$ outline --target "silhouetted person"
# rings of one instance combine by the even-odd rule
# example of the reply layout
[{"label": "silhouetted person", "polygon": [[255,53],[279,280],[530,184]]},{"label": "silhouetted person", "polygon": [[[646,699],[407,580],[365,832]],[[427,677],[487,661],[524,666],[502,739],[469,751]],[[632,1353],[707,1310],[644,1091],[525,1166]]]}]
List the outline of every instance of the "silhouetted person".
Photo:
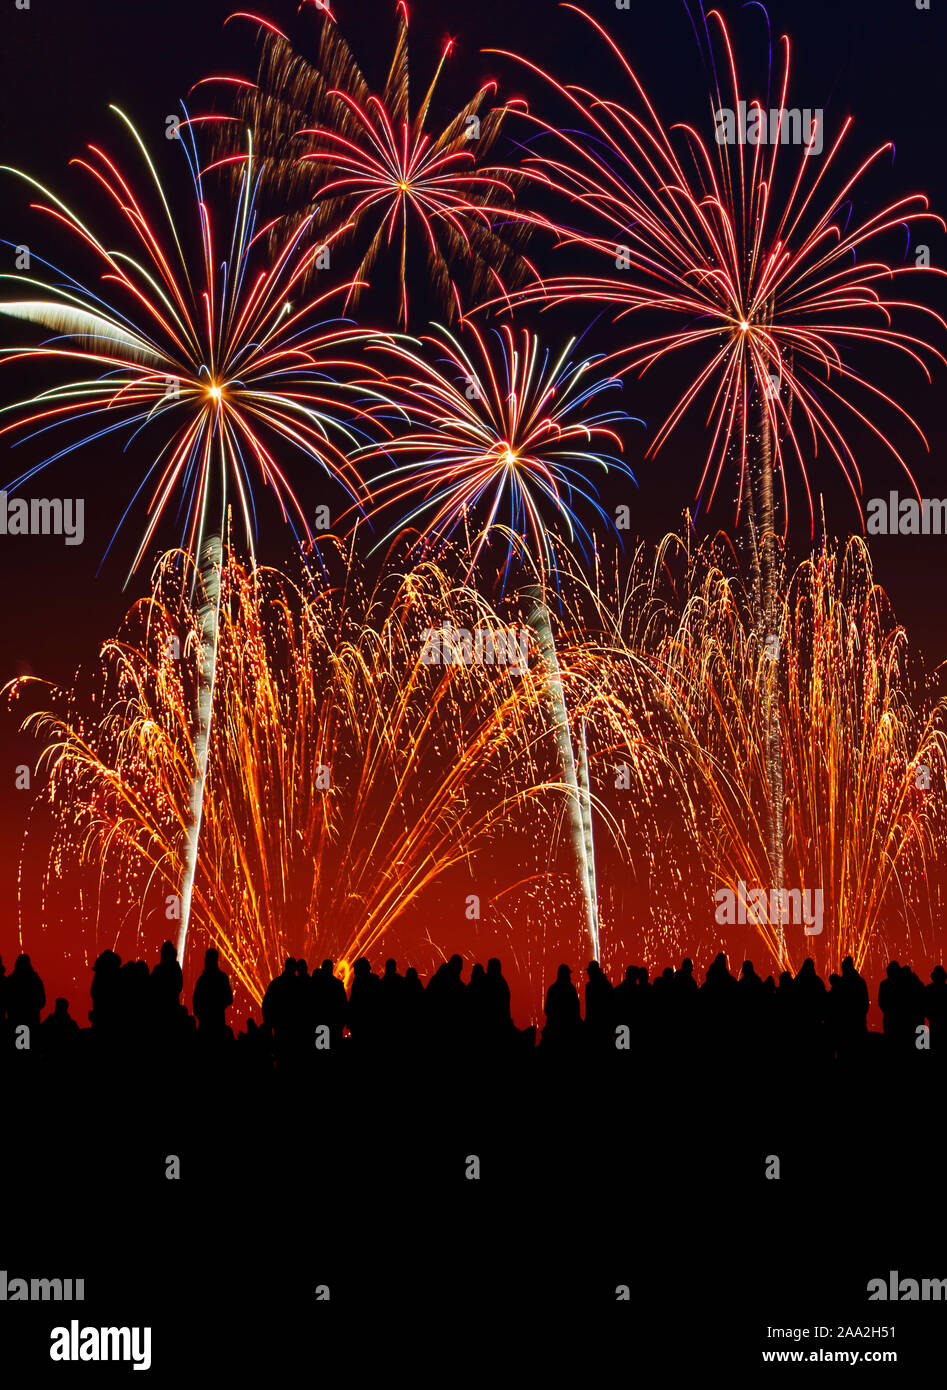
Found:
[{"label": "silhouetted person", "polygon": [[294,989],[290,997],[292,1001],[291,1041],[289,1045],[301,1054],[309,1056],[315,1044],[315,1002],[312,978],[309,974],[307,962],[303,957],[296,960],[295,982]]},{"label": "silhouetted person", "polygon": [[738,982],[729,971],[725,953],[720,951],[707,971],[704,982],[700,989],[700,1010],[705,1039],[710,1046],[730,1047],[735,1041],[737,1033]]},{"label": "silhouetted person", "polygon": [[272,980],[265,991],[262,1002],[262,1014],[264,1026],[272,1038],[277,1051],[284,1050],[288,1046],[291,1028],[291,1016],[293,1011],[296,971],[296,962],[294,958],[287,957],[280,975]]},{"label": "silhouetted person", "polygon": [[614,1025],[614,1010],[613,987],[598,962],[593,959],[587,967],[587,980],[585,988],[585,1018],[587,1033],[593,1045],[600,1046],[608,1045],[612,1040]]},{"label": "silhouetted person", "polygon": [[199,1034],[214,1041],[227,1035],[226,1010],[234,1001],[229,978],[219,966],[219,952],[214,948],[208,948],[205,952],[204,968],[195,985],[193,996],[193,1012],[198,1022]]},{"label": "silhouetted person", "polygon": [[402,1032],[404,999],[403,994],[404,981],[397,969],[397,963],[392,957],[386,961],[377,989],[379,1012],[379,1023],[388,1037],[399,1041]]},{"label": "silhouetted person", "polygon": [[742,965],[740,977],[738,981],[736,995],[740,1008],[740,1023],[745,1033],[759,1035],[763,1029],[766,998],[763,983],[750,960],[745,960]]},{"label": "silhouetted person", "polygon": [[548,989],[545,1002],[546,1023],[543,1029],[541,1042],[543,1046],[560,1051],[566,1051],[577,1048],[581,1026],[581,1013],[579,996],[571,980],[571,968],[565,964],[560,964],[555,982]]},{"label": "silhouetted person", "polygon": [[377,1041],[379,1025],[379,998],[378,993],[379,977],[375,975],[368,960],[361,957],[354,962],[348,1010],[349,1024],[354,1041],[360,1046],[373,1045]]},{"label": "silhouetted person", "polygon": [[843,1052],[849,1051],[863,1042],[867,1029],[867,1018],[870,1002],[867,985],[856,969],[852,956],[847,956],[843,961],[836,988],[839,997],[836,1024],[838,1049]]},{"label": "silhouetted person", "polygon": [[502,1047],[513,1041],[515,1031],[512,1021],[510,988],[502,973],[501,963],[498,958],[494,957],[488,961],[485,975],[483,1001],[486,1036],[489,1044],[495,1047]]},{"label": "silhouetted person", "polygon": [[342,981],[335,976],[332,959],[325,959],[312,977],[313,1003],[313,1013],[316,1026],[327,1025],[330,1030],[330,1051],[337,1052],[342,1042],[348,1007],[348,1002]]},{"label": "silhouetted person", "polygon": [[174,1026],[180,1013],[183,984],[183,973],[173,943],[166,941],[161,948],[159,961],[150,974],[150,989],[154,1016],[159,1030],[166,1032]]},{"label": "silhouetted person", "polygon": [[811,957],[806,957],[794,981],[794,986],[800,1021],[810,1029],[818,1028],[824,1018],[826,989],[823,981],[816,972],[814,962]]},{"label": "silhouetted person", "polygon": [[466,1016],[466,988],[461,978],[463,965],[462,958],[456,954],[440,966],[428,983],[425,993],[426,1008],[429,1026],[435,1041],[439,1040],[442,1046],[454,1047],[465,1038],[467,1022]]},{"label": "silhouetted person", "polygon": [[674,986],[676,995],[687,1008],[697,1001],[699,988],[693,973],[694,969],[692,960],[686,956],[682,961],[680,969],[674,975]]},{"label": "silhouetted person", "polygon": [[107,948],[96,960],[93,967],[93,980],[91,988],[92,1009],[88,1015],[97,1034],[111,1039],[119,1029],[122,1015],[120,974],[121,968],[121,958],[113,951]]},{"label": "silhouetted person", "polygon": [[5,1006],[8,1023],[11,1029],[24,1025],[29,1026],[31,1048],[37,1046],[38,1042],[41,1011],[46,1002],[45,992],[41,978],[33,968],[28,954],[22,952],[16,960],[13,971],[5,983]]},{"label": "silhouetted person", "polygon": [[54,1057],[68,1056],[76,1046],[80,1031],[78,1023],[69,1016],[67,998],[57,998],[53,1012],[40,1024],[40,1035],[42,1048],[46,1055]]},{"label": "silhouetted person", "polygon": [[878,1000],[883,1016],[883,1029],[891,1051],[897,1054],[907,1052],[915,1046],[916,1030],[922,1020],[925,1006],[923,987],[918,977],[907,967],[901,967],[897,961],[891,961],[886,970],[886,978],[880,983]]}]

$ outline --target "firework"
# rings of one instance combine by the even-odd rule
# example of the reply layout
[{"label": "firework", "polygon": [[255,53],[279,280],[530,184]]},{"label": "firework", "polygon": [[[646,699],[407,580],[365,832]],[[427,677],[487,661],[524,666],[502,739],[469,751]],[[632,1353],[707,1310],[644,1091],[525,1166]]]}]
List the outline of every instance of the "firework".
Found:
[{"label": "firework", "polygon": [[318,60],[311,65],[271,23],[260,19],[261,51],[256,83],[219,77],[206,80],[233,92],[235,117],[211,117],[219,136],[219,163],[239,163],[244,155],[232,148],[232,133],[248,126],[256,132],[265,186],[283,219],[294,223],[304,216],[314,236],[355,246],[359,264],[349,296],[355,301],[380,255],[393,250],[397,257],[401,320],[408,320],[407,278],[410,248],[416,240],[439,296],[452,313],[461,305],[452,263],[459,262],[470,274],[470,290],[476,297],[486,285],[498,287],[502,271],[514,280],[526,270],[511,240],[502,238],[494,225],[511,203],[515,174],[498,175],[483,165],[507,115],[504,106],[485,107],[497,84],[483,85],[438,133],[428,130],[431,105],[453,41],[446,43],[430,86],[413,109],[410,96],[407,7],[397,5],[398,32],[391,66],[381,95],[372,92],[349,46],[329,15],[322,15]]},{"label": "firework", "polygon": [[[537,768],[535,754],[546,696],[543,670],[426,657],[429,636],[444,626],[498,636],[506,625],[474,591],[456,589],[436,567],[426,564],[363,593],[353,571],[296,585],[276,571],[246,568],[226,553],[221,577],[219,650],[200,844],[195,860],[191,938],[214,947],[256,1004],[286,955],[333,955],[345,975],[356,956],[366,955],[433,885],[479,861],[482,884],[489,881],[481,856],[512,817],[520,835],[532,823],[542,853],[547,855],[562,796],[557,781]],[[59,894],[91,882],[102,897],[108,944],[158,942],[167,925],[165,903],[176,903],[192,821],[191,790],[201,753],[191,712],[201,685],[203,635],[179,560],[171,554],[159,564],[152,594],[132,609],[121,637],[105,645],[92,699],[77,686],[66,711],[32,716],[50,771],[47,801],[55,829],[43,915],[48,921]]]},{"label": "firework", "polygon": [[463,534],[469,555],[468,577],[491,538],[500,538],[504,546],[503,583],[515,554],[523,555],[538,569],[543,585],[556,567],[556,538],[587,548],[593,541],[579,513],[584,506],[608,527],[613,523],[599,503],[589,474],[615,471],[634,480],[632,472],[616,451],[624,447],[616,426],[634,419],[622,411],[590,409],[599,395],[620,385],[616,378],[595,375],[596,358],[573,359],[574,339],[568,341],[558,358],[524,330],[519,338],[508,325],[484,332],[465,319],[467,342],[444,327],[425,340],[442,360],[432,366],[415,348],[401,340],[381,348],[397,364],[386,373],[387,391],[409,421],[384,448],[369,446],[367,453],[410,458],[375,477],[370,486],[374,511],[390,506],[397,510],[397,523],[384,539],[416,526],[419,551]]},{"label": "firework", "polygon": [[[910,309],[945,327],[941,316],[894,291],[902,275],[933,272],[922,266],[889,263],[884,253],[889,236],[924,223],[945,226],[918,193],[858,214],[853,203],[868,173],[893,150],[890,144],[878,148],[848,173],[840,173],[851,116],[821,154],[824,132],[814,124],[803,145],[787,143],[781,130],[773,141],[727,138],[714,112],[748,110],[756,130],[774,108],[786,109],[790,66],[789,39],[781,38],[782,64],[776,100],[745,100],[726,24],[717,10],[707,16],[719,35],[732,95],[725,101],[718,81],[711,99],[712,140],[687,123],[666,128],[633,69],[600,24],[577,10],[602,36],[632,87],[631,103],[602,99],[577,86],[565,85],[515,54],[507,54],[537,73],[568,101],[586,125],[580,133],[527,116],[549,144],[534,141],[523,171],[535,184],[568,198],[596,230],[569,229],[533,213],[532,219],[607,263],[604,274],[554,277],[516,292],[526,302],[592,301],[611,306],[619,317],[650,310],[676,320],[662,335],[630,344],[618,354],[627,368],[645,370],[674,356],[690,354],[699,362],[648,451],[656,454],[688,412],[703,399],[709,446],[697,493],[711,503],[726,462],[733,456],[739,468],[738,515],[746,493],[754,449],[772,449],[785,507],[787,463],[799,465],[815,523],[806,460],[822,446],[841,468],[858,506],[861,483],[856,457],[838,417],[865,427],[912,477],[902,454],[873,417],[877,407],[888,408],[925,439],[919,427],[891,395],[873,384],[848,361],[849,350],[869,344],[895,350],[916,362],[930,378],[925,359],[946,360],[925,338],[893,327],[893,319]],[[771,515],[756,519],[762,536],[772,531]]]},{"label": "firework", "polygon": [[646,833],[675,821],[676,875],[666,863],[654,882],[654,916],[677,919],[672,946],[698,955],[704,946],[727,949],[726,931],[715,925],[714,892],[777,887],[823,895],[824,931],[807,937],[798,921],[789,927],[780,912],[751,923],[777,966],[795,968],[811,953],[825,971],[836,970],[850,953],[859,969],[913,943],[915,954],[934,921],[931,876],[945,850],[942,781],[947,770],[947,706],[912,669],[905,632],[894,621],[884,594],[874,582],[867,548],[858,537],[836,547],[826,542],[796,569],[780,594],[776,633],[782,657],[775,689],[784,736],[786,857],[783,884],[774,882],[768,834],[769,781],[767,767],[772,680],[760,660],[751,596],[737,577],[732,550],[707,544],[695,551],[677,537],[668,537],[648,566],[641,552],[623,593],[594,589],[603,653],[597,702],[587,713],[603,761],[640,753],[627,730],[644,731],[654,793]]},{"label": "firework", "polygon": [[146,167],[159,214],[150,221],[145,202],[108,154],[90,145],[90,158],[74,161],[88,172],[130,235],[134,253],[109,249],[75,212],[27,175],[12,170],[42,195],[37,208],[94,254],[101,270],[101,291],[60,272],[56,284],[24,273],[2,276],[35,297],[0,303],[0,312],[55,330],[58,336],[44,345],[6,350],[0,362],[53,363],[76,375],[29,400],[4,407],[2,413],[16,417],[0,431],[44,435],[50,430],[81,426],[87,430],[17,479],[13,486],[76,449],[121,433],[148,462],[124,515],[149,485],[148,521],[131,566],[134,573],[176,495],[183,494],[185,517],[182,545],[197,555],[205,536],[221,531],[228,494],[233,497],[251,545],[255,526],[254,474],[271,490],[298,537],[310,538],[309,523],[274,448],[275,443],[322,467],[345,487],[351,501],[364,493],[345,451],[364,442],[365,435],[345,423],[358,417],[366,372],[351,360],[365,337],[343,323],[319,323],[319,317],[349,286],[295,304],[291,301],[316,254],[302,226],[282,242],[271,261],[257,265],[259,241],[268,228],[257,225],[253,150],[245,162],[232,228],[218,237],[205,198],[190,131],[183,125],[181,143],[192,171],[200,255],[189,259],[157,172],[138,133],[124,115],[113,108],[124,122]]}]

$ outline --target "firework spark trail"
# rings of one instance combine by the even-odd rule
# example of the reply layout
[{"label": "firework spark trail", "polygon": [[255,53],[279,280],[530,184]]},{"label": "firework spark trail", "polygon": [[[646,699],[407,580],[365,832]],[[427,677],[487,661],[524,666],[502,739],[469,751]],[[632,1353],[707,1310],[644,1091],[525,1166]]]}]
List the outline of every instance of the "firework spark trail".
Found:
[{"label": "firework spark trail", "polygon": [[[827,541],[796,569],[778,599],[776,632],[784,657],[777,694],[785,744],[786,888],[824,893],[824,933],[808,938],[778,916],[754,924],[776,966],[795,969],[810,950],[826,974],[850,954],[859,969],[924,938],[933,923],[931,876],[945,856],[945,806],[937,790],[947,773],[947,702],[912,673],[905,631],[894,622],[884,592],[875,584],[866,545],[856,538],[835,547]],[[584,714],[607,756],[622,750],[628,729],[644,729],[650,768],[643,778],[669,785],[666,807],[676,813],[682,861],[693,871],[688,908],[695,925],[689,955],[702,940],[721,944],[713,906],[715,889],[770,885],[767,818],[770,676],[759,659],[753,605],[738,578],[731,549],[708,543],[696,550],[672,535],[649,561],[639,554],[627,605],[587,580],[587,597],[597,603],[602,648],[597,695]]]},{"label": "firework spark trail", "polygon": [[[459,589],[435,566],[421,565],[364,593],[354,572],[297,586],[275,571],[245,568],[226,554],[221,589],[218,655],[202,826],[195,866],[189,937],[213,945],[256,1005],[286,955],[332,954],[344,976],[433,885],[486,850],[513,815],[520,831],[533,823],[540,875],[561,800],[561,780],[536,771],[534,754],[543,741],[544,672],[462,663],[426,665],[424,635],[446,619],[460,629],[506,630],[499,616],[472,590]],[[202,754],[191,711],[202,685],[200,629],[179,557],[167,556],[158,568],[152,595],[132,608],[122,637],[105,645],[94,703],[75,697],[66,713],[33,715],[29,725],[44,741],[43,763],[52,770],[47,801],[56,829],[45,894],[47,898],[91,878],[122,933],[156,940],[165,927],[165,898],[178,890],[193,817],[192,789]]]}]

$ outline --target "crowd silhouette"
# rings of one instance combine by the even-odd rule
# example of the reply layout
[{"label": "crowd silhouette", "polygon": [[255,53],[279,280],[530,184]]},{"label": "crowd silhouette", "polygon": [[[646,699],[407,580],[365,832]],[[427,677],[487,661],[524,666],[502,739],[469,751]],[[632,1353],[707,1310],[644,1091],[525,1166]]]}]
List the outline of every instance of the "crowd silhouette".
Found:
[{"label": "crowd silhouette", "polygon": [[392,958],[377,975],[366,958],[355,961],[348,993],[329,958],[311,973],[305,960],[288,958],[262,998],[262,1022],[251,1017],[237,1037],[226,1018],[234,993],[216,949],[208,949],[187,1010],[183,976],[173,945],[166,941],[153,968],[141,960],[123,962],[116,952],[106,949],[93,964],[88,1028],[80,1027],[62,997],[42,1019],[47,1000],[43,983],[27,955],[21,953],[9,975],[0,959],[0,1022],[7,1054],[12,1049],[60,1059],[78,1052],[85,1036],[104,1052],[196,1048],[221,1050],[232,1046],[258,1069],[291,1069],[316,1053],[361,1056],[428,1052],[437,1056],[539,1054],[545,1057],[575,1057],[610,1051],[638,1054],[757,1049],[826,1061],[856,1057],[870,1044],[895,1057],[921,1052],[947,1052],[947,971],[938,964],[926,986],[911,968],[892,960],[877,992],[884,1032],[868,1030],[869,990],[850,956],[825,984],[808,958],[797,972],[762,978],[748,959],[735,977],[720,952],[699,984],[690,958],[650,979],[647,968],[630,965],[616,985],[596,961],[588,963],[582,1001],[568,965],[562,963],[546,994],[544,1026],[519,1029],[512,1020],[510,990],[497,957],[474,965],[465,983],[462,957],[453,955],[423,984],[413,966],[402,975]]}]

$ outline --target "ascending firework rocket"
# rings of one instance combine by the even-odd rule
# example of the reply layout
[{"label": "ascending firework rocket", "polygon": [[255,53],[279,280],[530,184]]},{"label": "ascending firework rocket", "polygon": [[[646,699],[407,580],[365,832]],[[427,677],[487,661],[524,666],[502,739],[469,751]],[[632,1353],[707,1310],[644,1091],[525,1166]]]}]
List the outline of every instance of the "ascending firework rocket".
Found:
[{"label": "ascending firework rocket", "polygon": [[196,867],[205,791],[218,643],[221,593],[222,543],[220,535],[210,535],[200,551],[199,575],[203,598],[198,609],[198,626],[202,652],[198,707],[198,730],[194,745],[196,768],[192,782],[190,802],[191,820],[185,845],[184,870],[181,893],[181,921],[177,944],[177,960],[183,966],[185,947]]},{"label": "ascending firework rocket", "polygon": [[523,595],[532,605],[528,613],[527,622],[536,635],[540,658],[546,672],[549,715],[557,738],[564,783],[568,793],[574,845],[585,904],[586,924],[594,959],[599,960],[599,931],[591,817],[591,804],[584,720],[582,726],[579,765],[577,769],[549,611],[538,586],[529,586]]}]

